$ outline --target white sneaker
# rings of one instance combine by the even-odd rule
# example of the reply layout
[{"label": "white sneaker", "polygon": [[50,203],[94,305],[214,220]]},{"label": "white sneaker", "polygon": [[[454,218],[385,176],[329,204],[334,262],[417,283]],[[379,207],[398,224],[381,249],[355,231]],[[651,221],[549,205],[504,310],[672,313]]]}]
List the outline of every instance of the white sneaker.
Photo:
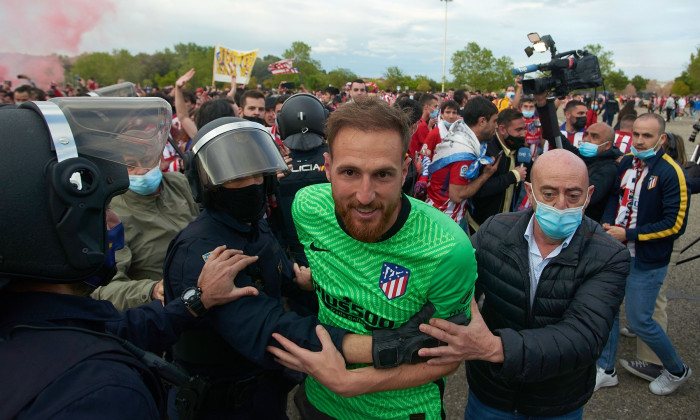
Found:
[{"label": "white sneaker", "polygon": [[625,326],[625,327],[620,328],[620,334],[624,336],[632,338],[636,338],[637,336],[629,327]]},{"label": "white sneaker", "polygon": [[652,393],[659,395],[668,395],[674,392],[684,382],[692,375],[692,371],[688,366],[684,364],[684,373],[679,377],[674,375],[664,369],[659,377],[650,383],[649,387]]},{"label": "white sneaker", "polygon": [[616,369],[611,374],[607,374],[603,368],[597,366],[596,382],[594,392],[603,387],[608,387],[617,386],[619,382],[618,379]]}]

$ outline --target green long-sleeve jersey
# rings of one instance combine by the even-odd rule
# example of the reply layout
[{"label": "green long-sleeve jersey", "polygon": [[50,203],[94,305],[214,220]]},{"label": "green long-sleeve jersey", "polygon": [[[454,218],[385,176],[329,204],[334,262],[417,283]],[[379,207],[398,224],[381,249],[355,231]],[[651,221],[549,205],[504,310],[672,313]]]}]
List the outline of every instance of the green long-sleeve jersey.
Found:
[{"label": "green long-sleeve jersey", "polygon": [[[321,322],[347,329],[358,334],[370,334],[374,328],[395,328],[404,323],[430,300],[436,307],[435,317],[445,318],[461,312],[468,312],[477,273],[474,251],[467,236],[454,221],[430,205],[404,196],[398,220],[390,232],[396,230],[391,236],[374,243],[360,242],[349,236],[343,229],[336,216],[330,184],[319,184],[302,189],[297,193],[292,210],[299,238],[308,258],[319,302],[319,317]],[[309,376],[306,382],[307,396],[316,408],[338,419],[397,418],[408,419],[410,415],[424,413],[427,419],[440,418],[443,410],[442,398],[444,379],[413,388],[369,394],[346,398],[336,395]]]}]

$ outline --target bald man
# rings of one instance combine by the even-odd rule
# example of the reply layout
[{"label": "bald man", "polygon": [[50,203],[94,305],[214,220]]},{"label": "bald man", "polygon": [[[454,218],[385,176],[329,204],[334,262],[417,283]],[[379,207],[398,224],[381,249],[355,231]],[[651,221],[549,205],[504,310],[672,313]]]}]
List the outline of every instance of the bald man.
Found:
[{"label": "bald man", "polygon": [[[618,167],[618,162],[622,154],[615,144],[615,133],[611,126],[604,123],[596,123],[588,127],[578,142],[574,142],[565,136],[561,136],[562,147],[580,157],[587,167],[589,178],[589,185],[594,186],[594,190],[588,202],[585,215],[596,221],[600,222],[613,189]],[[551,132],[547,108],[547,94],[537,94],[535,98],[542,124],[544,138],[548,139],[551,150],[556,148],[555,139]]]},{"label": "bald man", "polygon": [[587,128],[576,152],[583,160],[587,168],[589,179],[589,185],[593,186],[594,190],[589,200],[585,215],[596,221],[600,222],[613,189],[618,167],[617,159],[623,154],[614,146],[615,138],[615,132],[611,126],[602,122],[591,125]]},{"label": "bald man", "polygon": [[600,225],[582,214],[595,190],[589,183],[587,167],[579,157],[567,150],[557,149],[542,154],[532,168],[531,182],[525,182],[526,191],[534,208],[521,212],[499,214],[488,219],[472,238],[478,266],[477,290],[485,294],[481,314],[473,300],[471,324],[465,328],[436,318],[419,328],[449,345],[437,348],[420,350],[420,355],[434,357],[427,364],[444,364],[466,360],[469,397],[464,419],[513,418],[517,415],[573,419],[581,418],[584,405],[593,393],[596,382],[596,360],[603,349],[624,293],[625,279],[629,271],[630,251],[606,233]]}]

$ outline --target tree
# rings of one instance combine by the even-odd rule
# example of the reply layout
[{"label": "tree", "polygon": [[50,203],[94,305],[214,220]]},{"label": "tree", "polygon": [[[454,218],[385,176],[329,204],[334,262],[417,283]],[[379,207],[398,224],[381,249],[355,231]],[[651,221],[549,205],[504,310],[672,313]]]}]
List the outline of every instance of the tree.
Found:
[{"label": "tree", "polygon": [[690,88],[686,83],[680,80],[676,80],[671,88],[671,94],[676,95],[684,96],[689,94],[691,89]]},{"label": "tree", "polygon": [[385,89],[392,90],[396,90],[396,86],[405,86],[409,85],[412,80],[410,76],[405,75],[401,69],[397,66],[389,66],[384,73],[385,80],[384,85]]},{"label": "tree", "polygon": [[313,64],[313,65],[317,71],[322,68],[320,62],[311,58],[311,47],[307,44],[303,42],[299,41],[294,41],[289,49],[286,49],[283,53],[283,58],[297,58],[298,62],[304,62]]},{"label": "tree", "polygon": [[642,91],[645,91],[650,79],[647,79],[639,75],[635,75],[631,80],[630,82],[634,87],[637,92],[638,93]]},{"label": "tree", "polygon": [[513,78],[511,71],[513,65],[512,60],[506,56],[496,59],[493,55],[492,51],[486,48],[481,48],[476,42],[469,42],[465,48],[454,53],[451,59],[452,65],[450,72],[454,77],[454,83],[460,87],[468,86],[474,89],[478,89],[488,91],[494,91],[503,89]]},{"label": "tree", "polygon": [[344,68],[338,68],[331,71],[323,77],[323,87],[333,86],[342,90],[344,85],[349,82],[358,78],[358,75],[348,69]]},{"label": "tree", "polygon": [[[102,52],[97,53],[83,54],[77,58],[71,69],[71,75],[78,76],[87,81],[91,76],[97,82],[102,85],[108,85],[116,83],[119,73],[116,67],[114,57],[108,53]],[[72,79],[72,77],[66,77],[66,81]]]},{"label": "tree", "polygon": [[621,91],[625,89],[629,83],[629,79],[621,69],[620,69],[609,72],[607,77],[603,80],[606,82],[607,87],[611,88],[614,91]]},{"label": "tree", "polygon": [[700,47],[697,47],[696,53],[691,53],[690,57],[690,61],[686,69],[682,72],[681,76],[675,78],[676,82],[683,82],[687,87],[688,85],[689,92],[696,93],[700,93]]}]

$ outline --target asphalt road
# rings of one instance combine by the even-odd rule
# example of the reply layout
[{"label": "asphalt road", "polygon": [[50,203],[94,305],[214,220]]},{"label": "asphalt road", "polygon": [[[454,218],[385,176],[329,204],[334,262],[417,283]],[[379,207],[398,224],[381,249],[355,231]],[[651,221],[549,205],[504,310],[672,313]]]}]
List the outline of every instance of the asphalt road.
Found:
[{"label": "asphalt road", "polygon": [[[668,396],[659,396],[652,394],[648,387],[649,383],[630,374],[617,364],[619,386],[599,389],[584,408],[584,419],[700,419],[700,354],[695,350],[700,342],[700,258],[692,261],[675,266],[670,270],[666,279],[668,303],[668,334],[680,356],[695,371],[694,375],[674,393]],[[454,374],[449,377],[445,393],[445,403],[448,419],[462,419],[467,399],[467,384],[463,364]],[[679,240],[683,248],[700,237],[700,204],[696,202],[700,197],[700,193],[692,196],[687,230]],[[692,131],[693,120],[689,117],[667,123],[667,131],[682,135],[684,139],[688,156],[692,154],[696,143],[689,143],[687,140]],[[632,360],[636,359],[636,343],[634,339],[621,336],[617,357]],[[700,241],[680,255],[681,260],[700,254]],[[300,418],[290,398],[289,415],[292,420]],[[621,311],[620,325],[626,325],[623,307]]]}]

